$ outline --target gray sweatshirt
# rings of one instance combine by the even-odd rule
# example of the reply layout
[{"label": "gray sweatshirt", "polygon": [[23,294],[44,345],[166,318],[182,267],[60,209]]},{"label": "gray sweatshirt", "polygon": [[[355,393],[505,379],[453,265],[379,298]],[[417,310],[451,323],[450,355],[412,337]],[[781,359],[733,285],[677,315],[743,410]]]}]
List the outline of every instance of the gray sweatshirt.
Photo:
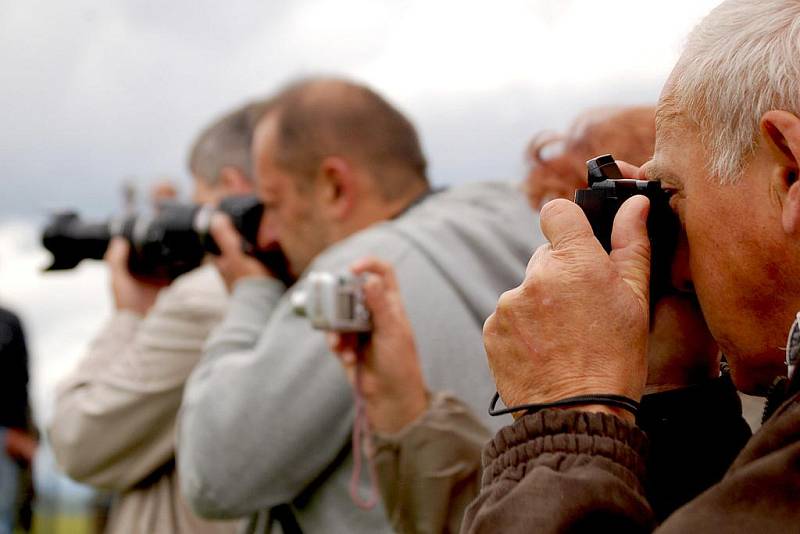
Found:
[{"label": "gray sweatshirt", "polygon": [[[178,461],[184,495],[201,515],[218,518],[242,516],[262,512],[259,524],[265,524],[263,512],[281,503],[291,503],[292,512],[305,533],[392,532],[381,506],[366,512],[352,504],[347,488],[353,467],[350,440],[354,411],[351,391],[338,362],[328,350],[324,333],[311,329],[307,319],[294,315],[289,294],[279,282],[269,279],[244,279],[235,287],[228,315],[209,340],[203,358],[186,385],[178,431]],[[396,219],[370,227],[327,249],[315,259],[309,270],[345,271],[354,260],[371,254],[393,264],[415,334],[425,378],[433,391],[447,390],[461,398],[493,432],[510,421],[487,417],[487,403],[495,388],[487,367],[482,340],[482,323],[494,311],[499,294],[519,284],[533,250],[543,242],[536,217],[519,188],[507,183],[468,184],[431,195]],[[291,291],[305,286],[302,278]]]}]

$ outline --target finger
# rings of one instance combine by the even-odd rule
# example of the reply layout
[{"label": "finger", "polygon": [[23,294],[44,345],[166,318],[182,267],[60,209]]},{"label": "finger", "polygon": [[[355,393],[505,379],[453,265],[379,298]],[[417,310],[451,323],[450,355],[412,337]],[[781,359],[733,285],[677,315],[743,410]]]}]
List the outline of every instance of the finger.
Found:
[{"label": "finger", "polygon": [[650,204],[648,198],[642,195],[637,195],[626,200],[620,208],[614,220],[611,239],[612,249],[610,258],[617,266],[618,271],[624,279],[641,299],[646,308],[649,296],[650,258],[650,243],[647,231],[647,220]]},{"label": "finger", "polygon": [[355,351],[349,349],[337,355],[342,366],[345,372],[346,378],[352,386],[355,382],[357,356]]},{"label": "finger", "polygon": [[641,168],[621,160],[616,160],[616,163],[624,179],[644,179],[642,177]]},{"label": "finger", "polygon": [[215,213],[212,217],[210,227],[210,232],[221,252],[224,255],[242,254],[242,238],[235,228],[230,218],[226,215],[222,213]]},{"label": "finger", "polygon": [[554,250],[558,250],[568,246],[589,247],[594,248],[599,247],[599,243],[595,238],[591,226],[582,209],[576,203],[563,199],[557,199],[545,204],[540,213],[540,222],[542,231]]},{"label": "finger", "polygon": [[327,332],[326,337],[326,341],[328,345],[330,351],[336,353],[340,352],[340,337],[339,333],[335,332]]},{"label": "finger", "polygon": [[385,288],[392,291],[396,291],[399,287],[397,281],[394,269],[389,263],[374,257],[366,257],[357,261],[351,265],[351,271],[355,274],[361,274],[370,273],[381,278]]},{"label": "finger", "polygon": [[365,303],[372,316],[373,327],[377,330],[382,328],[383,326],[391,323],[392,313],[390,305],[390,292],[383,280],[379,275],[369,274],[365,280],[363,286],[363,290]]},{"label": "finger", "polygon": [[128,242],[124,237],[117,236],[112,238],[104,256],[104,260],[113,268],[123,268],[127,269],[127,263],[130,251],[130,246]]}]

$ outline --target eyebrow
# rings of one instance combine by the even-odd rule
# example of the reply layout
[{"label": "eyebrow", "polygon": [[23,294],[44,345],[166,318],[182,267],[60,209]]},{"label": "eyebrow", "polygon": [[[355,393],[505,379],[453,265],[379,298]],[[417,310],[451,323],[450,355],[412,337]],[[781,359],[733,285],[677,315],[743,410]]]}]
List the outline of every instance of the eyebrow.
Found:
[{"label": "eyebrow", "polygon": [[678,186],[682,185],[681,180],[675,175],[665,170],[655,162],[648,164],[645,168],[645,175],[648,180],[658,180],[673,185]]}]

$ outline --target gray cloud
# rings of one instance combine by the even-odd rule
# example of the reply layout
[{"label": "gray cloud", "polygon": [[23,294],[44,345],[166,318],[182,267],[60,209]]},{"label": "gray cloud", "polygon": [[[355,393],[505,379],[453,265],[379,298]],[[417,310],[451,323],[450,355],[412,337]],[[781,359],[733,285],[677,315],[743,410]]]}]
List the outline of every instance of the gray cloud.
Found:
[{"label": "gray cloud", "polygon": [[[642,71],[649,64],[620,41],[619,54],[629,54],[625,66],[610,60],[605,83],[587,86],[586,71],[593,77],[590,51],[613,34],[591,35],[572,19],[593,8],[591,2],[510,2],[494,11],[468,3],[384,2],[316,0],[223,3],[185,0],[166,2],[105,2],[85,0],[63,3],[30,0],[26,2],[0,2],[0,57],[4,81],[0,86],[0,172],[3,182],[0,217],[40,217],[45,209],[73,206],[97,217],[117,210],[120,183],[128,177],[145,182],[165,173],[186,180],[184,156],[194,134],[214,115],[250,97],[267,93],[295,75],[317,72],[336,72],[367,79],[409,112],[419,126],[432,164],[434,179],[440,183],[520,175],[520,151],[531,134],[541,128],[563,125],[585,105],[654,100],[669,66]],[[561,51],[576,62],[568,83],[554,73],[553,54]],[[542,43],[554,38],[575,48],[542,48]],[[688,23],[682,21],[669,42],[673,48]],[[626,1],[619,12],[642,8]],[[670,25],[665,22],[662,34],[669,35]],[[609,19],[621,16],[610,10]]]}]

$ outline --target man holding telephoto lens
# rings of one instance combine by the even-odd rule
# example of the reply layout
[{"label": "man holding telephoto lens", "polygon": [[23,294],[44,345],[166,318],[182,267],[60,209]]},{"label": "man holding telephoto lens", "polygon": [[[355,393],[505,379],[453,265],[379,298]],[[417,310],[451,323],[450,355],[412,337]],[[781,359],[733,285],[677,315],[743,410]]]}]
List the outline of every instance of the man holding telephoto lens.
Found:
[{"label": "man holding telephoto lens", "polygon": [[[621,165],[625,177],[658,180],[672,192],[671,204],[686,234],[673,265],[672,283],[677,289],[696,293],[710,330],[729,363],[733,381],[742,392],[770,395],[766,422],[742,450],[722,480],[668,517],[658,529],[664,532],[786,532],[798,529],[800,484],[800,380],[794,370],[800,347],[797,313],[800,308],[800,117],[799,61],[800,3],[786,0],[728,0],[715,9],[692,34],[663,91],[658,108],[655,158],[640,169]],[[484,451],[483,490],[465,515],[464,532],[650,532],[658,523],[643,490],[648,439],[636,424],[635,413],[648,373],[647,355],[650,300],[651,249],[645,224],[651,204],[641,196],[634,196],[622,206],[615,218],[610,255],[603,250],[581,208],[566,200],[554,200],[542,209],[541,226],[550,243],[536,251],[529,264],[524,283],[501,297],[495,313],[485,324],[484,341],[498,390],[505,405],[517,409],[515,424],[500,431]],[[689,366],[669,374],[673,381],[662,385],[677,391],[699,387],[709,377],[687,371]],[[687,433],[685,442],[693,443],[698,436]]]},{"label": "man holding telephoto lens", "polygon": [[[203,345],[211,329],[222,319],[228,304],[224,283],[212,264],[204,264],[175,279],[167,288],[135,278],[128,270],[129,243],[122,237],[113,238],[106,254],[116,311],[75,371],[58,388],[56,411],[48,433],[58,462],[70,477],[90,485],[120,493],[112,506],[108,533],[233,533],[236,523],[207,521],[196,516],[181,497],[175,465],[175,425],[185,382],[200,357]],[[250,164],[251,107],[243,107],[214,122],[196,140],[188,162],[194,178],[194,201],[199,204],[216,204],[226,196],[252,192]]]}]

